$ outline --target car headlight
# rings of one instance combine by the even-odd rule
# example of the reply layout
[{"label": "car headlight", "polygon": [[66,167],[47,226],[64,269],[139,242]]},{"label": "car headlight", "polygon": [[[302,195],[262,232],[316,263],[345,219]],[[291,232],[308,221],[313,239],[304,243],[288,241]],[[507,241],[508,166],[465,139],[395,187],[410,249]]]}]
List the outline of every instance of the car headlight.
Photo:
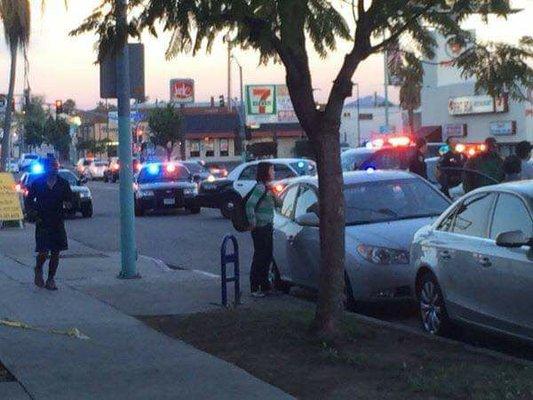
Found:
[{"label": "car headlight", "polygon": [[374,264],[384,265],[401,264],[409,264],[409,252],[407,251],[388,248],[360,244],[357,248],[358,253],[366,260]]},{"label": "car headlight", "polygon": [[151,190],[139,190],[138,195],[140,197],[150,197],[154,196],[154,192]]},{"label": "car headlight", "polygon": [[188,196],[192,196],[198,194],[198,190],[197,187],[192,187],[190,188],[185,188],[183,191],[184,195]]}]

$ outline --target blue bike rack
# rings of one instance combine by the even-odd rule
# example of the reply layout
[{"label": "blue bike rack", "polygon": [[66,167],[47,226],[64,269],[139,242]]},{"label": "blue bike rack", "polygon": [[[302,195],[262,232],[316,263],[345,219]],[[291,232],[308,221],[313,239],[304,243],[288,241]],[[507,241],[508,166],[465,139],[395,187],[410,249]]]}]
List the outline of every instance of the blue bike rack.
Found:
[{"label": "blue bike rack", "polygon": [[[226,235],[223,240],[221,247],[221,290],[222,306],[227,307],[227,284],[233,282],[234,282],[235,307],[240,303],[240,279],[239,256],[239,252],[238,241],[234,235]],[[234,267],[234,276],[227,278],[227,263],[233,263]],[[233,245],[233,253],[227,254],[228,250],[227,248],[230,241]]]}]

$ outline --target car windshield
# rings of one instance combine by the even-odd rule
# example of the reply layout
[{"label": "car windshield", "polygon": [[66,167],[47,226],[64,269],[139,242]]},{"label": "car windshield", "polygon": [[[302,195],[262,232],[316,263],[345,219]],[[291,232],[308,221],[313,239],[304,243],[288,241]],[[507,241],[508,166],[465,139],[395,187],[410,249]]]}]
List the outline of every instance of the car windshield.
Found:
[{"label": "car windshield", "polygon": [[359,169],[362,164],[370,158],[373,152],[371,150],[365,151],[353,151],[347,150],[341,154],[341,163],[343,171],[347,172]]},{"label": "car windshield", "polygon": [[299,176],[312,176],[316,175],[317,170],[316,169],[316,165],[314,162],[307,160],[301,160],[296,162],[290,163],[291,167],[297,172]]},{"label": "car windshield", "polygon": [[189,173],[187,169],[178,165],[173,165],[171,168],[169,165],[159,164],[150,164],[143,167],[139,173],[137,181],[140,184],[153,183],[157,183],[181,181],[185,181],[189,180]]},{"label": "car windshield", "polygon": [[449,207],[449,202],[427,183],[418,179],[400,179],[398,180],[377,181],[345,186],[344,191],[346,210],[346,225],[355,225],[407,219],[438,216]]},{"label": "car windshield", "polygon": [[206,168],[201,165],[198,163],[190,162],[192,163],[182,163],[191,173],[196,174],[200,173],[207,172]]},{"label": "car windshield", "polygon": [[58,174],[60,177],[68,181],[69,185],[72,186],[77,186],[78,184],[78,179],[72,172],[68,171],[59,171]]}]

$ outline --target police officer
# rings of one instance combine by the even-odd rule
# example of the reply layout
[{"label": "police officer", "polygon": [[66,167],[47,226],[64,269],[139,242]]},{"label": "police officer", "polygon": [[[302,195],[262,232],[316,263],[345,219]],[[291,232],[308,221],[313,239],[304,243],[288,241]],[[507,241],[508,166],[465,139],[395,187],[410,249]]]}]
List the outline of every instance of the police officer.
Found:
[{"label": "police officer", "polygon": [[[64,203],[72,202],[72,194],[69,183],[58,175],[59,163],[53,158],[46,158],[44,162],[44,172],[42,176],[35,180],[29,189],[25,204],[26,208],[36,221],[35,235],[36,245],[36,261],[34,281],[36,286],[50,290],[56,290],[55,277],[59,264],[59,253],[68,249],[67,237],[64,222]],[[50,254],[48,277],[45,284],[43,277],[43,265]]]},{"label": "police officer", "polygon": [[448,149],[446,153],[442,155],[437,164],[437,179],[441,186],[441,190],[446,196],[450,197],[449,189],[458,186],[462,181],[462,170],[466,162],[466,157],[455,149],[459,141],[454,137],[449,137],[446,142]]},{"label": "police officer", "polygon": [[423,138],[418,138],[416,141],[416,153],[412,158],[409,165],[409,171],[418,175],[427,180],[427,166],[425,161],[427,150],[427,141]]}]

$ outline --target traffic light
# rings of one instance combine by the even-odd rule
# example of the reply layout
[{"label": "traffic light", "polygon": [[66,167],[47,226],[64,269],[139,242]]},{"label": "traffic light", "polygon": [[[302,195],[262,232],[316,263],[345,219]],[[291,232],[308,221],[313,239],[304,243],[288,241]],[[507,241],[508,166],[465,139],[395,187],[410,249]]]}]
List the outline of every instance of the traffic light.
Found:
[{"label": "traffic light", "polygon": [[57,100],[55,101],[56,115],[58,115],[63,113],[63,101],[61,100]]},{"label": "traffic light", "polygon": [[220,95],[219,98],[219,107],[221,108],[225,107],[225,100],[224,95]]}]

